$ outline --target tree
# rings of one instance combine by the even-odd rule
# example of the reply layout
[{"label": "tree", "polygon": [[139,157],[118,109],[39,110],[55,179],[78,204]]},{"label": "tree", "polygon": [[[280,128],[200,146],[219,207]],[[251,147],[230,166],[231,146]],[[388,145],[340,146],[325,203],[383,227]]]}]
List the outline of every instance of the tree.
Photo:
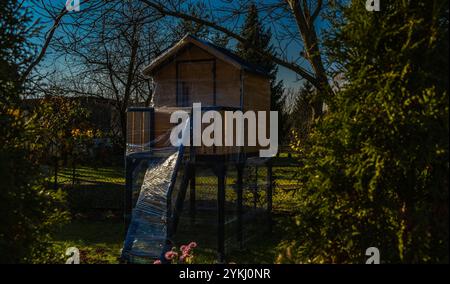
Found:
[{"label": "tree", "polygon": [[[44,11],[48,14],[46,16],[51,24],[49,25],[48,23],[41,25],[40,19],[33,23],[33,30],[28,31],[28,36],[32,37],[44,30],[42,26],[48,26],[48,28],[43,35],[38,35],[38,38],[43,39],[43,43],[36,55],[26,64],[23,61],[23,70],[19,78],[21,85],[31,80],[30,76],[45,57],[46,54],[51,45],[57,31],[60,26],[63,25],[63,20],[68,17],[69,11],[66,7],[66,2],[54,4],[52,1],[44,0],[31,0],[29,4],[36,9],[33,13],[43,16],[42,11]],[[79,6],[83,6],[83,10],[86,11],[94,9],[103,4],[102,1],[96,0],[87,1],[83,0],[80,0]],[[24,5],[24,0],[20,5]]]},{"label": "tree", "polygon": [[288,90],[295,93],[294,95],[290,95],[291,99],[291,103],[292,109],[287,110],[288,116],[286,124],[288,124],[286,128],[290,129],[291,138],[290,141],[298,146],[303,144],[307,139],[309,133],[314,123],[314,110],[312,106],[316,90],[314,88],[308,81],[298,90]]},{"label": "tree", "polygon": [[[172,30],[175,35],[174,40],[174,44],[177,42],[187,34],[189,34],[201,38],[205,38],[209,35],[210,31],[208,27],[204,25],[191,20],[185,19],[180,19],[180,21],[176,23],[175,28]],[[197,2],[193,3],[188,3],[188,9],[189,13],[198,17],[203,14],[206,8],[203,2]],[[207,15],[203,15],[203,17],[208,17]]]},{"label": "tree", "polygon": [[207,12],[208,18],[192,14],[182,5],[182,1],[172,1],[168,2],[159,0],[141,0],[147,7],[163,16],[175,17],[195,22],[211,28],[252,48],[262,56],[269,58],[277,64],[291,70],[296,73],[302,78],[310,82],[318,91],[314,103],[315,115],[322,116],[323,101],[331,97],[333,93],[327,73],[319,36],[317,21],[326,6],[322,0],[290,0],[270,1],[270,3],[258,3],[258,8],[266,12],[265,20],[276,26],[282,35],[277,49],[284,51],[287,49],[283,46],[286,41],[299,44],[301,48],[295,55],[293,60],[289,60],[286,52],[276,55],[265,50],[261,50],[249,42],[234,29],[239,18],[245,11],[248,4],[247,0],[226,1],[226,7],[218,7],[210,1],[208,5],[211,11],[218,11],[212,15]]},{"label": "tree", "polygon": [[112,128],[118,132],[113,133],[113,141],[124,150],[126,133],[126,110],[131,105],[151,105],[152,101],[153,87],[151,83],[142,73],[143,67],[156,57],[170,39],[158,31],[163,30],[159,25],[160,16],[149,13],[141,7],[142,3],[129,1],[110,1],[103,6],[99,7],[80,16],[76,23],[72,23],[61,36],[61,39],[54,43],[52,47],[69,62],[73,62],[73,74],[64,69],[67,79],[62,82],[56,82],[66,96],[92,96],[111,100],[118,117],[117,127]]},{"label": "tree", "polygon": [[21,78],[25,63],[31,60],[29,39],[30,23],[30,15],[20,2],[15,0],[0,1],[0,12],[2,16],[0,20],[0,143],[0,206],[1,210],[0,219],[0,263],[32,262],[31,256],[37,252],[44,252],[47,248],[49,234],[56,223],[62,220],[64,215],[58,206],[60,199],[58,194],[47,191],[43,187],[43,177],[40,172],[40,168],[37,162],[43,148],[39,140],[42,130],[39,125],[34,123],[34,118],[22,111],[20,95],[22,90]]},{"label": "tree", "polygon": [[292,226],[293,240],[282,244],[283,252],[290,250],[291,254],[281,253],[281,259],[297,262],[362,262],[366,259],[365,252],[368,247],[376,247],[380,250],[382,262],[394,262],[415,263],[421,262],[448,263],[448,219],[449,215],[448,178],[449,165],[448,82],[448,1],[397,1],[384,2],[380,12],[372,13],[365,11],[364,3],[353,1],[349,7],[342,7],[344,22],[330,38],[328,45],[334,60],[345,77],[345,86],[330,102],[330,111],[313,131],[307,146],[298,149],[304,156],[300,182],[301,190],[296,194],[301,206],[296,217],[297,225]]},{"label": "tree", "polygon": [[92,132],[88,120],[89,115],[86,109],[82,107],[80,103],[73,98],[64,97],[55,95],[49,96],[39,99],[39,103],[35,108],[30,111],[36,116],[35,121],[46,131],[42,131],[41,138],[41,143],[46,147],[45,155],[39,160],[43,163],[52,164],[54,171],[54,190],[58,189],[58,182],[57,180],[60,162],[62,160],[64,166],[68,166],[69,156],[71,155],[72,164],[74,161],[74,150],[76,142],[80,141],[80,136],[88,131]]},{"label": "tree", "polygon": [[278,81],[277,78],[278,67],[271,59],[266,56],[262,56],[256,49],[272,54],[276,53],[271,43],[272,35],[270,29],[265,29],[258,16],[257,6],[253,3],[252,3],[248,5],[248,13],[240,35],[247,42],[243,43],[239,42],[237,46],[237,54],[251,63],[266,70],[270,77],[271,105],[271,110],[279,112],[279,137],[283,137],[283,134],[286,133],[285,128],[282,97],[284,89],[283,88],[283,80]]}]

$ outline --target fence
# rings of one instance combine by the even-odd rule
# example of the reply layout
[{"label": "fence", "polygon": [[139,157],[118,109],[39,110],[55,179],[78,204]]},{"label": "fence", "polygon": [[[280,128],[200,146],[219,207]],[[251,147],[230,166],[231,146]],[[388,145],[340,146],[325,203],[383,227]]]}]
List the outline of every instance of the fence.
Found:
[{"label": "fence", "polygon": [[[186,196],[176,233],[173,238],[174,245],[194,240],[206,247],[214,247],[223,245],[222,253],[227,253],[235,249],[242,249],[246,243],[270,229],[270,214],[271,200],[268,173],[267,168],[263,165],[248,163],[244,165],[229,165],[225,168],[223,203],[220,199],[219,179],[216,170],[208,165],[196,164],[195,169],[195,178],[192,182]],[[239,175],[242,175],[242,186],[239,185]],[[223,204],[222,218],[221,215],[221,204]],[[221,217],[223,220],[223,226],[221,229]]]}]

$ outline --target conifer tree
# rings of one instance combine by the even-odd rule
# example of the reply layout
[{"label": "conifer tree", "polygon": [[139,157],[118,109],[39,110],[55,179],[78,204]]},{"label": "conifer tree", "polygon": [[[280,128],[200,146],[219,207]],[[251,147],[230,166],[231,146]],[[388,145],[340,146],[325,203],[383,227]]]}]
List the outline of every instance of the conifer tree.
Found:
[{"label": "conifer tree", "polygon": [[34,123],[33,117],[24,113],[22,109],[21,92],[20,73],[24,68],[24,64],[30,57],[31,47],[29,43],[30,19],[29,15],[17,0],[2,0],[0,4],[0,145],[0,263],[14,263],[44,261],[44,256],[48,256],[48,247],[49,233],[64,214],[57,207],[59,198],[56,193],[45,190],[38,160],[43,152],[43,145],[39,142],[41,137],[40,126]]},{"label": "conifer tree", "polygon": [[[255,49],[250,47],[243,43],[239,42],[237,46],[237,54],[249,62],[266,70],[270,77],[271,99],[271,110],[279,112],[279,136],[281,140],[283,137],[285,121],[283,113],[283,102],[282,97],[284,88],[283,87],[283,80],[277,80],[278,67],[274,62],[255,51]],[[248,41],[249,45],[256,47],[260,50],[266,51],[274,54],[274,48],[271,42],[272,34],[270,29],[266,29],[259,19],[258,11],[256,5],[253,3],[249,3],[248,8],[247,15],[241,32],[241,36]]]},{"label": "conifer tree", "polygon": [[306,147],[298,149],[301,154],[303,166],[299,170],[301,188],[298,192],[299,212],[292,230],[292,242],[286,242],[281,246],[291,254],[280,254],[285,261],[299,262],[362,263],[368,258],[365,254],[367,247],[378,247],[383,263],[448,263],[449,219],[449,155],[449,96],[448,1],[436,0],[404,1],[382,1],[381,12],[367,12],[363,1],[352,1],[350,7],[342,7],[344,18],[343,25],[338,26],[327,44],[330,51],[329,57],[339,68],[344,76],[344,86],[329,102],[329,111],[313,130]]}]

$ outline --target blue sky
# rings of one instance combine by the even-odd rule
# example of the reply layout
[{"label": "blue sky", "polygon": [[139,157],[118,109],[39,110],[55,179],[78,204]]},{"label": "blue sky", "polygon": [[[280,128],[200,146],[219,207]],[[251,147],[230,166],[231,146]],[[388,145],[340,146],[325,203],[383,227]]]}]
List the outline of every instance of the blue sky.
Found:
[{"label": "blue sky", "polygon": [[[286,68],[279,66],[278,78],[284,81],[286,87],[296,88],[302,85],[302,80],[299,81],[299,77],[292,71]],[[292,60],[298,58],[298,54],[301,49],[301,42],[297,41],[289,42],[289,43],[281,41],[281,44],[282,45],[286,45],[285,54],[286,58]],[[274,24],[268,25],[271,29],[274,39],[277,35],[277,33],[283,33],[278,22]],[[46,0],[53,5],[59,7],[65,4],[66,0]],[[55,61],[52,57],[51,51],[46,57],[44,61],[44,66],[46,62],[53,65]],[[295,23],[293,22],[285,22],[281,24],[292,25],[292,31],[296,31]],[[64,61],[56,61],[59,65],[57,69],[64,70]],[[320,21],[317,23],[319,30],[325,26],[325,23]],[[243,17],[241,17],[238,22],[238,26],[242,24]],[[63,20],[71,22],[71,17],[67,17]],[[303,67],[307,68],[310,67],[306,63],[302,63]],[[38,13],[39,11],[35,12],[35,17],[39,17]],[[263,3],[269,3],[273,0],[267,0]],[[219,1],[220,5],[223,5],[224,1]],[[260,14],[260,17],[264,17],[267,15]],[[39,44],[38,39],[33,40]],[[280,42],[273,43],[276,45]],[[58,32],[56,36],[59,36]]]}]

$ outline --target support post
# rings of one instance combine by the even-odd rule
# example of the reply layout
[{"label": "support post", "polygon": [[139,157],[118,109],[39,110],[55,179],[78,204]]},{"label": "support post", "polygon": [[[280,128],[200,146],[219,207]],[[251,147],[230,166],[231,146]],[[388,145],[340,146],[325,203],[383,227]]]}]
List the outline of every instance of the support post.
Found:
[{"label": "support post", "polygon": [[126,178],[125,191],[124,206],[125,236],[126,238],[126,236],[131,219],[132,209],[132,184],[133,186],[132,176],[134,168],[134,159],[126,157],[125,164]]},{"label": "support post", "polygon": [[243,249],[243,164],[238,164],[237,167],[237,233],[237,239],[239,247],[239,249]]},{"label": "support post", "polygon": [[190,199],[190,210],[191,223],[195,223],[196,211],[196,174],[195,165],[193,165],[191,170],[190,183],[190,195],[189,193]]},{"label": "support post", "polygon": [[218,250],[218,263],[224,263],[225,259],[225,171],[225,167],[222,163],[221,165],[219,165],[217,170],[218,190],[218,199],[217,197],[218,205],[218,242],[217,246]]},{"label": "support post", "polygon": [[190,180],[190,206],[189,210],[191,222],[191,224],[195,224],[196,212],[196,178],[195,157],[196,153],[195,152],[195,147],[193,147],[193,115],[192,110],[191,108],[190,119],[190,145],[189,150],[190,156],[189,158],[192,163],[192,166]]},{"label": "support post", "polygon": [[177,230],[179,221],[181,216],[181,213],[183,209],[183,205],[185,200],[187,189],[189,185],[189,180],[191,176],[193,165],[189,163],[188,163],[184,171],[182,181],[181,179],[180,189],[178,194],[176,198],[175,205],[173,212],[172,219],[172,223],[171,228],[168,235],[170,238],[174,236]]},{"label": "support post", "polygon": [[272,165],[270,160],[267,165],[267,191],[266,195],[267,201],[267,212],[268,224],[268,228],[269,232],[272,232],[272,207],[273,187],[273,182],[274,184],[273,177],[273,170]]}]

